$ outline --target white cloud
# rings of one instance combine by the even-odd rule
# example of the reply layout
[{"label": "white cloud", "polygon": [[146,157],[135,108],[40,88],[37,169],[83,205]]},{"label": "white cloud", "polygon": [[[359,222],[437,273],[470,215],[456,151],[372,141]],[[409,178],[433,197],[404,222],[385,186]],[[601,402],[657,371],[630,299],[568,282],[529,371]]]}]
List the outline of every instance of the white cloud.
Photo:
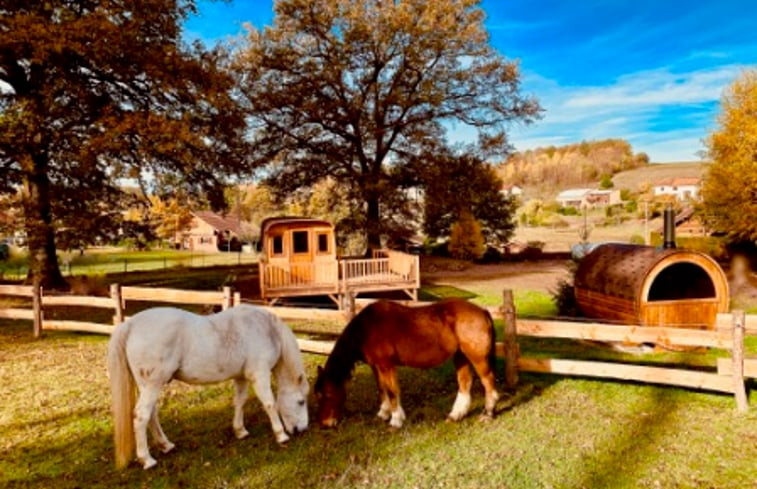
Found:
[{"label": "white cloud", "polygon": [[564,86],[533,73],[525,73],[524,90],[535,94],[545,109],[544,118],[531,126],[520,127],[511,131],[511,140],[519,151],[539,146],[566,144],[588,140],[619,138],[629,140],[636,152],[646,152],[654,162],[687,161],[700,159],[699,153],[704,149],[703,140],[716,123],[717,103],[726,89],[747,65],[725,65],[676,73],[667,68],[641,71],[624,75],[605,86]]},{"label": "white cloud", "polygon": [[719,99],[725,86],[735,79],[743,67],[736,65],[729,65],[710,70],[702,70],[680,74],[671,73],[668,69],[661,69],[639,72],[620,77],[615,84],[605,87],[586,87],[578,90],[562,105],[567,108],[586,108],[616,106],[650,106],[673,105],[704,102]]}]

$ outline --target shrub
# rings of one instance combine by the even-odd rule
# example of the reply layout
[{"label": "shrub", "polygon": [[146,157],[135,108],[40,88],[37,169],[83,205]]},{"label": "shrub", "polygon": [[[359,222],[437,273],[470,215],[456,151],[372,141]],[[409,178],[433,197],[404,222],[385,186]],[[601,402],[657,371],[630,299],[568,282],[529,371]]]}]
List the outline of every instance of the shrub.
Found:
[{"label": "shrub", "polygon": [[568,206],[564,207],[561,207],[558,211],[559,214],[566,216],[574,216],[579,215],[579,213],[578,209],[572,206]]},{"label": "shrub", "polygon": [[581,313],[577,305],[574,288],[574,284],[575,274],[578,268],[578,261],[572,260],[568,266],[570,274],[570,279],[560,279],[555,290],[550,292],[550,294],[558,310],[558,315],[570,317],[579,317]]},{"label": "shrub", "polygon": [[606,190],[607,189],[613,188],[614,185],[612,181],[612,176],[609,174],[603,174],[600,181],[599,185],[600,189]]},{"label": "shrub", "polygon": [[469,260],[478,259],[483,256],[485,249],[483,237],[480,224],[473,216],[470,212],[462,212],[457,222],[453,224],[450,232],[449,249],[450,255],[455,258]]}]

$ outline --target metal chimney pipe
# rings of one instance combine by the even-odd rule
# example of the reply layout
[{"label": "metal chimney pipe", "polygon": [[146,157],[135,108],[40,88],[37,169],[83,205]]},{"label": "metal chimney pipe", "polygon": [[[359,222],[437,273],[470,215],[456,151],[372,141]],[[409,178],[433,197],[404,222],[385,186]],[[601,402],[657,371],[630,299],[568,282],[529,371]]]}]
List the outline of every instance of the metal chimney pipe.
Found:
[{"label": "metal chimney pipe", "polygon": [[664,229],[663,248],[666,249],[676,248],[675,237],[675,218],[673,208],[671,203],[668,203],[664,211]]}]

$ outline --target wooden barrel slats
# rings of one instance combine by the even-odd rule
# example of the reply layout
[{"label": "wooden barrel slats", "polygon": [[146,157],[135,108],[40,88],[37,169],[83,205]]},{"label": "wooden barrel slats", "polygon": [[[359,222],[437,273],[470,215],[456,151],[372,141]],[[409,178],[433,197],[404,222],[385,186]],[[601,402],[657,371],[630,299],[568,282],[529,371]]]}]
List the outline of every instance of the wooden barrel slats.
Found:
[{"label": "wooden barrel slats", "polygon": [[728,282],[723,270],[711,257],[702,253],[679,249],[660,249],[648,246],[609,243],[600,245],[582,259],[575,275],[574,288],[577,303],[583,314],[588,317],[629,322],[646,325],[714,328],[717,313],[727,311],[729,300]]}]

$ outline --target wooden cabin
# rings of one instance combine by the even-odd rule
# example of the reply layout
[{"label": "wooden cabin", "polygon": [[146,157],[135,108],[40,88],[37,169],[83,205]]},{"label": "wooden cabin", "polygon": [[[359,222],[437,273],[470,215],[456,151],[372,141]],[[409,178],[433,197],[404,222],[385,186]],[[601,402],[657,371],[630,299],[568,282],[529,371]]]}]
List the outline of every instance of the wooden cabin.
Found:
[{"label": "wooden cabin", "polygon": [[699,327],[712,330],[715,326],[717,313],[728,312],[729,294],[727,278],[719,265],[709,256],[702,253],[672,248],[660,249],[654,247],[613,243],[598,246],[582,259],[575,276],[574,289],[577,305],[586,317],[622,321],[629,324],[664,326]]},{"label": "wooden cabin", "polygon": [[342,259],[337,256],[336,237],[333,225],[327,221],[301,217],[277,217],[264,220],[261,226],[262,255],[259,262],[260,287],[262,299],[266,302],[272,303],[283,297],[327,295],[342,308],[346,296],[367,292],[398,290],[402,291],[417,301],[417,290],[420,286],[419,257],[392,250],[379,250],[371,259]]}]

